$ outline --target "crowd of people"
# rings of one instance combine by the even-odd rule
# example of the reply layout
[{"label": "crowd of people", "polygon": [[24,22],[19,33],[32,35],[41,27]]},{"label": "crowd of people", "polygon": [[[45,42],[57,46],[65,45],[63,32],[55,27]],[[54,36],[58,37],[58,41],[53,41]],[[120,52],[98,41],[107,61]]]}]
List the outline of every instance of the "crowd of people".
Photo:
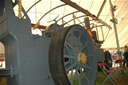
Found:
[{"label": "crowd of people", "polygon": [[125,59],[125,62],[122,63],[124,67],[128,67],[128,46],[127,45],[123,47],[121,52],[119,53],[121,53],[121,57],[119,57],[117,50],[107,50],[104,52],[105,56],[105,61],[109,67],[112,67],[113,62],[114,62],[120,59]]}]

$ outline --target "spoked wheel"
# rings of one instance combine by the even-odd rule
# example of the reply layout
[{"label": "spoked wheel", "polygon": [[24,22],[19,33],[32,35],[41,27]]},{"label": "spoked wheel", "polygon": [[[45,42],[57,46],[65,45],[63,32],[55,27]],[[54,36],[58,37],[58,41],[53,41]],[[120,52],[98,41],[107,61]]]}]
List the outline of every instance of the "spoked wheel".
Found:
[{"label": "spoked wheel", "polygon": [[93,43],[89,35],[84,29],[84,28],[78,25],[74,25],[63,29],[59,31],[53,36],[49,52],[49,63],[51,74],[54,80],[56,85],[94,85],[95,83],[97,71],[97,58],[94,47]]}]

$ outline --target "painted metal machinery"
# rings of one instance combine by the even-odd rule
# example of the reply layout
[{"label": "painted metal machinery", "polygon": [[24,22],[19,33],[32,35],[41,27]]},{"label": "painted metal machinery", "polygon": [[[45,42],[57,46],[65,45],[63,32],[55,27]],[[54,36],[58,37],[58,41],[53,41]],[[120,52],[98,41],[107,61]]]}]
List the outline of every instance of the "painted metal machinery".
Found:
[{"label": "painted metal machinery", "polygon": [[[50,27],[55,30],[46,32],[42,36],[34,35],[31,32],[31,28],[32,28],[30,19],[23,8],[23,13],[25,16],[25,18],[21,19],[15,16],[13,8],[17,3],[18,2],[12,2],[12,0],[0,0],[0,41],[4,44],[5,48],[6,65],[6,69],[1,69],[0,72],[0,76],[6,76],[7,78],[7,85],[76,85],[76,81],[77,81],[77,85],[94,85],[95,83],[97,71],[97,57],[93,42],[89,34],[88,33],[82,26],[78,25],[74,25],[66,27],[62,27],[54,24],[50,26],[49,27],[50,30]],[[56,28],[59,27],[58,29]]]}]

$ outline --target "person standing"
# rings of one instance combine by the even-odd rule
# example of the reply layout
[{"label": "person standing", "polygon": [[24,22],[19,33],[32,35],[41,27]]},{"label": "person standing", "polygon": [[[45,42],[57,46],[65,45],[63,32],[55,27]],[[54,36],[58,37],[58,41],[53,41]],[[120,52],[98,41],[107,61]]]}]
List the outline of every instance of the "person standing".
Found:
[{"label": "person standing", "polygon": [[104,53],[105,57],[105,61],[108,66],[111,67],[112,67],[112,59],[111,54],[107,49]]},{"label": "person standing", "polygon": [[[123,47],[125,48],[124,53],[123,52],[124,59],[126,59],[126,65],[128,68],[128,46]],[[125,64],[123,65],[124,67],[125,65]]]}]

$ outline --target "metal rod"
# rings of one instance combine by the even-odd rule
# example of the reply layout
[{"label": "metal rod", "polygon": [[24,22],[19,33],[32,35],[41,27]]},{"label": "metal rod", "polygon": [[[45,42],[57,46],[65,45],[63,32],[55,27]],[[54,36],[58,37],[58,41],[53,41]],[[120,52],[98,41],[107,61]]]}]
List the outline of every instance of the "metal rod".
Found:
[{"label": "metal rod", "polygon": [[64,15],[64,16],[57,20],[57,22],[66,17],[74,13],[76,13],[80,11],[75,11],[73,12],[72,12],[68,14]]},{"label": "metal rod", "polygon": [[18,18],[21,19],[22,17],[22,0],[18,0]]},{"label": "metal rod", "polygon": [[79,19],[78,17],[77,19],[79,22],[80,23],[83,25],[84,28],[85,26]]},{"label": "metal rod", "polygon": [[[117,46],[117,50],[120,51],[119,40],[118,39],[117,28],[116,23],[114,21],[112,22],[113,24],[114,29],[116,40]],[[115,17],[113,7],[111,0],[109,0],[111,13],[112,17],[113,21],[115,19]]]},{"label": "metal rod", "polygon": [[[46,29],[46,26],[40,25],[38,25],[37,28],[42,29]],[[31,24],[33,28],[36,24]]]},{"label": "metal rod", "polygon": [[100,29],[101,27],[102,38],[104,42],[104,35],[103,30],[101,25]]},{"label": "metal rod", "polygon": [[64,24],[64,19],[62,17],[62,24]]},{"label": "metal rod", "polygon": [[[117,47],[118,56],[119,56],[121,60],[122,58],[121,57],[121,53],[120,48],[118,36],[116,23],[115,20],[116,19],[114,13],[114,7],[111,1],[112,0],[109,0],[110,8],[112,17],[112,21],[114,29],[116,39]],[[122,66],[122,63],[119,64]]]},{"label": "metal rod", "polygon": [[99,31],[98,33],[97,23],[96,26],[96,31],[97,39],[99,42]]},{"label": "metal rod", "polygon": [[88,16],[89,16],[95,20],[98,21],[107,27],[111,29],[111,26],[109,25],[108,24],[97,17],[89,12],[90,11],[86,10],[75,3],[69,0],[60,0],[63,2],[67,4],[68,5],[69,5],[74,8],[80,11]]},{"label": "metal rod", "polygon": [[26,12],[27,13],[37,4],[41,1],[43,0],[39,0],[31,6]]},{"label": "metal rod", "polygon": [[67,4],[63,4],[58,6],[57,6],[53,8],[47,12],[39,19],[37,23],[41,21],[41,18],[42,20],[44,16],[45,16],[52,11],[58,8],[66,5]]},{"label": "metal rod", "polygon": [[103,9],[106,2],[106,0],[104,0],[102,5],[97,15],[97,17],[99,17]]},{"label": "metal rod", "polygon": [[75,14],[73,13],[72,15],[73,19],[73,23],[76,24],[75,18],[76,18]]},{"label": "metal rod", "polygon": [[106,40],[110,31],[110,29],[109,29],[105,37],[105,41]]},{"label": "metal rod", "polygon": [[[97,27],[100,27],[105,25],[97,25]],[[91,27],[94,28],[96,28],[96,26]]]},{"label": "metal rod", "polygon": [[[75,19],[82,18],[80,17],[85,17],[87,15],[83,15],[75,18]],[[68,24],[70,22],[74,20],[72,19],[70,20],[69,21],[64,23],[64,25]]]}]

